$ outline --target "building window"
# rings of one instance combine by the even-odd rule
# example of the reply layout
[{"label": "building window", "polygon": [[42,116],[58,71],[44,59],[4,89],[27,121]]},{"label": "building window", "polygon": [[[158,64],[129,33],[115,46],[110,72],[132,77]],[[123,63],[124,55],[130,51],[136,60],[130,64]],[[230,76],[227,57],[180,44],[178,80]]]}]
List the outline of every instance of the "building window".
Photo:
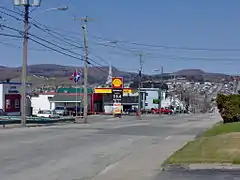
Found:
[{"label": "building window", "polygon": [[19,108],[20,106],[20,104],[19,99],[15,99],[15,108]]},{"label": "building window", "polygon": [[6,99],[6,108],[9,109],[11,108],[11,99]]}]

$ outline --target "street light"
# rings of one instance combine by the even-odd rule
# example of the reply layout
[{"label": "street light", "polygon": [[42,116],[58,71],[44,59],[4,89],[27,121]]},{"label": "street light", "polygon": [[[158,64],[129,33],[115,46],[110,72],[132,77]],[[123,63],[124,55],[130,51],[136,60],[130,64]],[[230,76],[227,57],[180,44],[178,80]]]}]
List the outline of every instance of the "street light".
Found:
[{"label": "street light", "polygon": [[22,66],[21,89],[22,87],[21,94],[21,122],[22,126],[26,126],[26,106],[27,108],[26,99],[26,93],[27,93],[26,89],[27,83],[26,84],[27,74],[27,64],[28,46],[28,39],[29,21],[29,7],[39,7],[41,3],[41,0],[32,0],[32,3],[30,3],[30,0],[14,0],[14,5],[17,6],[24,6],[24,27],[23,40],[22,59]]},{"label": "street light", "polygon": [[32,0],[32,4],[31,5],[30,0],[14,0],[14,5],[17,6],[30,6],[39,7],[41,4],[41,0]]}]

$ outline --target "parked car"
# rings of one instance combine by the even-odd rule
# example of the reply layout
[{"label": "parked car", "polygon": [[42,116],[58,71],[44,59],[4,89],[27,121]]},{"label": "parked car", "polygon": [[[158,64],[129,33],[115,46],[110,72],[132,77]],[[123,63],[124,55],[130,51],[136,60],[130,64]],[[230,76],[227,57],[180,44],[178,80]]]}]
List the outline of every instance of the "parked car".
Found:
[{"label": "parked car", "polygon": [[66,116],[68,114],[67,109],[66,107],[62,106],[56,106],[54,110],[55,110],[56,114],[60,115],[61,116]]},{"label": "parked car", "polygon": [[151,113],[156,114],[160,114],[158,113],[165,114],[172,114],[173,112],[173,110],[165,108],[159,108],[161,109],[156,108],[152,108],[151,111]]},{"label": "parked car", "polygon": [[77,112],[77,116],[83,116],[83,111],[84,111],[82,107],[81,108],[79,107],[75,108],[77,107],[68,107],[67,110],[67,114],[69,114],[70,116],[70,114],[74,116],[76,116],[76,112]]},{"label": "parked car", "polygon": [[60,117],[58,114],[57,115],[55,111],[47,110],[40,110],[37,114],[38,117],[51,118],[56,118]]}]

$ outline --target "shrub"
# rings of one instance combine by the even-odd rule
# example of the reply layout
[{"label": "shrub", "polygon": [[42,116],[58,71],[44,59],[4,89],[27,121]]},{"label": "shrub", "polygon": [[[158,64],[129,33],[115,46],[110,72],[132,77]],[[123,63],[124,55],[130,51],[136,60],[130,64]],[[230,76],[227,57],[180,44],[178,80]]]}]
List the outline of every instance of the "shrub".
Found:
[{"label": "shrub", "polygon": [[216,97],[217,106],[221,115],[221,116],[223,119],[224,123],[228,123],[240,121],[240,95],[238,94],[228,95],[218,94],[217,99]]}]

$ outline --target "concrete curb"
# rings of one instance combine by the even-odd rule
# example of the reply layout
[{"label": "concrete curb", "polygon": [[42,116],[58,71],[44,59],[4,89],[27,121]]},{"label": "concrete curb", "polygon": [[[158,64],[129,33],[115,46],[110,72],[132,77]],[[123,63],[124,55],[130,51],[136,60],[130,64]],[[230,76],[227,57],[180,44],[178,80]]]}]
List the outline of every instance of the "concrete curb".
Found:
[{"label": "concrete curb", "polygon": [[188,169],[191,170],[222,170],[220,169],[229,170],[240,170],[240,165],[238,165],[227,163],[216,163],[212,164],[192,164],[188,165]]},{"label": "concrete curb", "polygon": [[169,165],[162,167],[162,171],[176,171],[183,170],[187,171],[202,170],[236,170],[240,171],[240,165],[233,164],[227,163],[214,163],[212,164],[187,164],[183,165],[177,164],[173,165]]}]

